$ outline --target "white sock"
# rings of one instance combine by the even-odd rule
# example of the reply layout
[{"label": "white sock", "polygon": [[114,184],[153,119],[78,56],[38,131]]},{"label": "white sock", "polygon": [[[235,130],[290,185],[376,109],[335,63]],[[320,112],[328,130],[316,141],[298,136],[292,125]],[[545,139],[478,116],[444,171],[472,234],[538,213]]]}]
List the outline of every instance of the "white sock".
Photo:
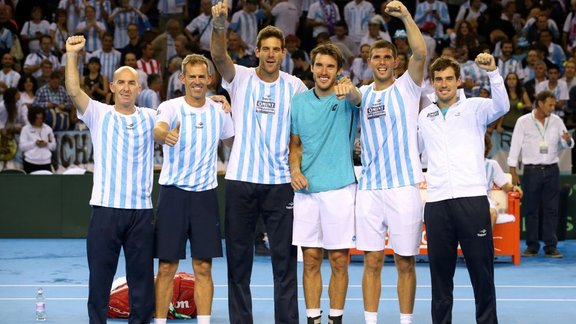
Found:
[{"label": "white sock", "polygon": [[198,315],[197,318],[197,323],[200,324],[210,324],[211,316],[212,315]]},{"label": "white sock", "polygon": [[377,324],[377,317],[378,313],[376,312],[369,312],[365,311],[364,313],[365,319],[365,323],[368,324]]},{"label": "white sock", "polygon": [[329,314],[329,316],[334,317],[342,316],[344,311],[342,310],[344,309],[330,309]]},{"label": "white sock", "polygon": [[315,308],[317,309],[306,309],[306,313],[307,317],[313,318],[317,317],[321,315],[321,309],[319,308]]},{"label": "white sock", "polygon": [[400,313],[400,324],[412,324],[413,314],[404,314]]},{"label": "white sock", "polygon": [[165,318],[155,318],[154,320],[154,324],[167,324],[167,319]]}]

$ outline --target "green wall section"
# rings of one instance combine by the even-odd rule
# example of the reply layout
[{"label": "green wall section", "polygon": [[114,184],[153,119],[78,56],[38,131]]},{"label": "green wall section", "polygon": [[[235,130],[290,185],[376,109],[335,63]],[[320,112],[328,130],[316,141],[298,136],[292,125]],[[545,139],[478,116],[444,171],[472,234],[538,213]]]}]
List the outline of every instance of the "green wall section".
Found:
[{"label": "green wall section", "polygon": [[[91,210],[88,204],[90,198],[92,183],[92,175],[38,175],[0,174],[0,238],[80,238],[86,236]],[[576,176],[562,176],[562,184],[569,185],[571,189],[568,199],[568,218],[566,227],[568,239],[576,239],[576,230],[574,223],[576,216]],[[221,227],[224,228],[223,216],[224,212],[224,193],[225,185],[224,178],[220,175],[218,179],[219,186],[218,191],[220,210]],[[155,174],[152,203],[156,204],[159,190],[158,179],[159,174]],[[522,233],[525,227],[522,221]]]},{"label": "green wall section", "polygon": [[[92,174],[80,175],[34,175],[0,174],[0,238],[81,238],[86,236],[90,218],[91,210],[89,204],[92,186]],[[219,176],[219,197],[221,224],[223,230],[224,196],[224,181],[223,176]],[[155,206],[159,191],[158,178],[159,174],[155,174],[152,198]]]}]

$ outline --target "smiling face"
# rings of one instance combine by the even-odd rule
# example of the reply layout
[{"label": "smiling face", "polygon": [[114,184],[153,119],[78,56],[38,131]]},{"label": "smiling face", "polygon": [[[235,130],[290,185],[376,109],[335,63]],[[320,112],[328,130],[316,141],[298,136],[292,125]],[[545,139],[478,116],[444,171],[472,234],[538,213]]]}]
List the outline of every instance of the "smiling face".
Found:
[{"label": "smiling face", "polygon": [[457,89],[461,83],[460,77],[455,75],[455,70],[451,67],[447,67],[446,69],[439,71],[434,71],[432,80],[435,91],[438,101],[438,107],[443,108],[449,107],[457,101]]},{"label": "smiling face", "polygon": [[136,71],[132,68],[128,67],[120,67],[114,74],[114,80],[110,84],[110,90],[114,95],[115,103],[123,108],[133,108],[136,98],[140,92],[140,86],[138,83],[138,75]]},{"label": "smiling face", "polygon": [[208,86],[211,82],[211,78],[208,72],[208,68],[206,64],[198,63],[190,63],[186,65],[184,71],[180,76],[180,80],[185,86],[186,97],[195,101],[200,101],[204,100],[207,92]]},{"label": "smiling face", "polygon": [[315,58],[313,63],[312,70],[313,75],[315,83],[315,87],[319,95],[326,95],[332,92],[337,80],[337,75],[341,72],[338,68],[338,63],[336,59],[330,55],[324,54],[318,54]]},{"label": "smiling face", "polygon": [[374,79],[376,84],[387,84],[393,82],[394,78],[394,71],[397,67],[398,63],[394,56],[393,50],[390,48],[374,48],[372,51],[369,62],[369,64],[372,69]]},{"label": "smiling face", "polygon": [[286,49],[283,49],[281,40],[275,37],[270,37],[261,40],[260,47],[255,50],[256,57],[259,59],[259,68],[268,74],[273,74],[278,73],[280,69],[280,65],[285,56]]}]

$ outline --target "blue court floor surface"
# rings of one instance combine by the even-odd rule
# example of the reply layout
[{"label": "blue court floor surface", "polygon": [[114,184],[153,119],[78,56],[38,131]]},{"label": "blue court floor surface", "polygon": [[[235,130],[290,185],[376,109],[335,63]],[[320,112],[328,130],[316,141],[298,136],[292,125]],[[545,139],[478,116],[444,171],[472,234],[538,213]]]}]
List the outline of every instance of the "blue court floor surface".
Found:
[{"label": "blue court floor surface", "polygon": [[[47,300],[47,323],[89,323],[86,309],[88,274],[84,239],[0,239],[0,324],[17,324],[36,323],[34,300],[37,288],[43,287]],[[499,320],[500,324],[551,324],[576,323],[576,240],[559,242],[559,248],[566,256],[562,259],[548,259],[542,255],[532,258],[523,258],[520,265],[514,266],[509,258],[496,259],[495,272]],[[269,257],[256,256],[254,262],[252,281],[253,311],[255,322],[261,324],[273,323],[273,282]],[[455,276],[453,323],[474,323],[474,302],[472,289],[464,263],[459,261]],[[349,268],[350,278],[344,317],[344,323],[360,324],[364,323],[361,286],[362,269],[363,265],[361,256],[355,256]],[[396,293],[396,273],[393,262],[386,262],[382,274],[383,287],[379,312],[379,323],[399,323],[399,314]],[[214,260],[213,269],[215,288],[212,323],[228,323],[226,262],[224,258]],[[423,257],[417,264],[418,282],[414,315],[414,323],[430,323],[430,301],[431,291],[428,264]],[[328,262],[325,260],[322,269],[324,284],[322,303],[324,313],[328,313],[327,284],[330,272]],[[305,310],[302,287],[299,285],[300,322],[305,324]],[[179,271],[192,272],[189,259],[181,262]],[[125,275],[123,256],[121,254],[117,277]],[[196,323],[196,320],[175,320],[168,323]],[[127,320],[114,320],[109,323],[127,323]],[[298,264],[299,280],[301,279],[302,265]]]}]

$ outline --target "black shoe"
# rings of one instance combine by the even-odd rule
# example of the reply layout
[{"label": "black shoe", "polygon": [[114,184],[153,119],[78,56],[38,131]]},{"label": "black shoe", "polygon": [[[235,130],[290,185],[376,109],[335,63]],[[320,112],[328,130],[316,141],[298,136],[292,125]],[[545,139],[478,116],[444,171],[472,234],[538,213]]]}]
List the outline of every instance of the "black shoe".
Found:
[{"label": "black shoe", "polygon": [[262,244],[256,244],[255,247],[255,254],[259,256],[269,256],[271,255],[270,251],[263,242]]},{"label": "black shoe", "polygon": [[538,251],[534,249],[530,248],[527,248],[522,252],[522,256],[525,257],[533,257],[538,255]]},{"label": "black shoe", "polygon": [[318,317],[307,317],[307,324],[321,324],[321,316],[316,316]]},{"label": "black shoe", "polygon": [[334,317],[330,316],[328,318],[328,324],[342,324],[342,321],[343,315],[338,316]]},{"label": "black shoe", "polygon": [[545,256],[551,258],[563,258],[563,254],[559,252],[556,248],[552,249],[551,249],[545,252]]}]

